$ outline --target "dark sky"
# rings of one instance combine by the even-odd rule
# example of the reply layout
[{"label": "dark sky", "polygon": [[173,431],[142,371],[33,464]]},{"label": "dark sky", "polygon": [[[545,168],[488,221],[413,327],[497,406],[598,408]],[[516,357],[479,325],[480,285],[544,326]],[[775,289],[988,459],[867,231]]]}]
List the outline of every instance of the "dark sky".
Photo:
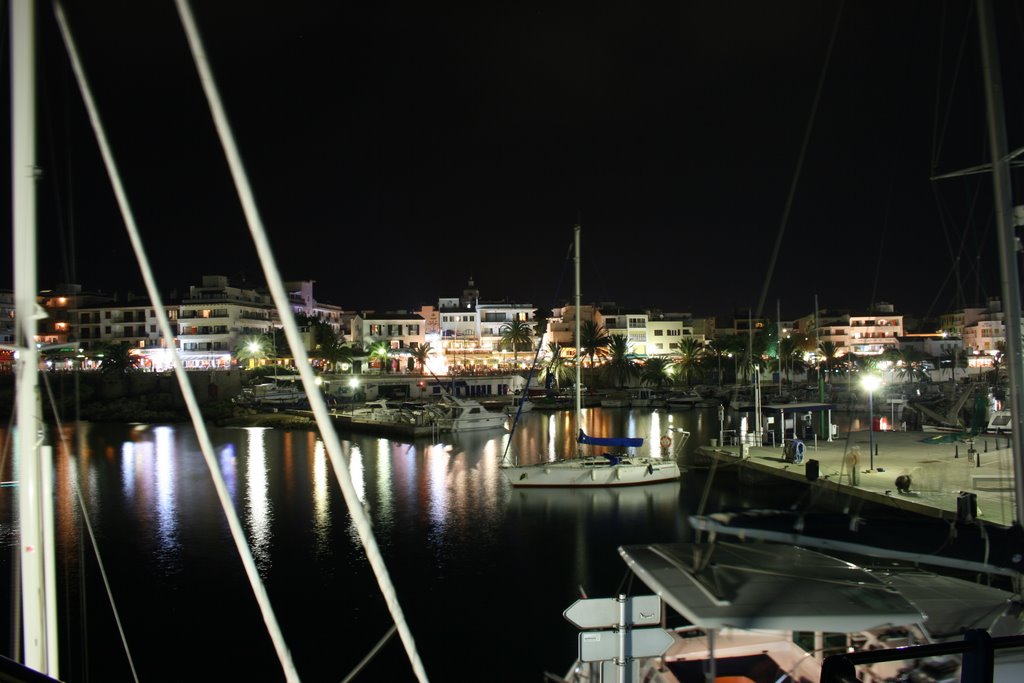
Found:
[{"label": "dark sky", "polygon": [[[567,3],[543,1],[462,6],[412,2],[201,2],[193,9],[284,278],[315,279],[318,298],[352,309],[408,308],[458,294],[471,275],[485,297],[550,306],[572,296],[572,276],[565,259],[576,221],[583,226],[583,298],[710,315],[765,303],[766,315],[798,316],[820,307],[864,309],[873,301],[890,301],[901,311],[925,316],[999,292],[990,182],[981,177],[933,183],[931,173],[973,166],[989,160],[974,2],[845,2],[836,1],[691,3]],[[264,281],[173,2],[69,1],[67,12],[141,230],[164,290],[182,290],[208,272]],[[48,5],[40,2],[41,285],[73,279],[91,289],[142,291],[138,272]],[[1010,148],[1024,146],[1024,10],[1021,3],[996,0]],[[788,219],[782,221],[837,16],[841,16]],[[773,248],[784,225],[778,259],[765,290]]]}]

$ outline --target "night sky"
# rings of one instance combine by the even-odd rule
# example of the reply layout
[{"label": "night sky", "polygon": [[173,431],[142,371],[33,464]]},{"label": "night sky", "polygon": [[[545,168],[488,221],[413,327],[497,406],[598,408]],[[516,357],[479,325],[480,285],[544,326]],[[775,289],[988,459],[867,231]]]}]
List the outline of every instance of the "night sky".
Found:
[{"label": "night sky", "polygon": [[[529,302],[546,308],[572,297],[572,270],[566,260],[574,223],[582,224],[583,299],[712,315],[764,303],[764,314],[794,317],[820,307],[865,310],[872,302],[889,301],[901,312],[925,316],[999,294],[991,184],[984,176],[935,182],[929,176],[989,161],[974,2],[807,2],[644,3],[486,2],[470,9],[434,3],[203,2],[193,8],[284,279],[315,279],[317,298],[353,309],[407,309],[458,294],[472,275],[484,299]],[[207,272],[264,281],[173,2],[87,1],[65,6],[161,288],[182,292]],[[48,4],[40,2],[41,287],[71,280],[95,290],[143,293],[138,271]],[[1024,4],[996,0],[1010,148],[1024,146]],[[783,219],[837,18],[838,28],[788,217]],[[782,241],[770,282],[769,265],[781,229]],[[1018,171],[1013,194],[1023,197]]]}]

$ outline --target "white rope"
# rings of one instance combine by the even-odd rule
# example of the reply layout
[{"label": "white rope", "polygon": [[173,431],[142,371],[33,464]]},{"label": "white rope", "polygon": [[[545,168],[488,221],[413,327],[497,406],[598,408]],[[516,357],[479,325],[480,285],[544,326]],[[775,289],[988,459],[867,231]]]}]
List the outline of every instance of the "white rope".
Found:
[{"label": "white rope", "polygon": [[348,467],[323,397],[318,389],[290,303],[279,272],[232,132],[201,42],[201,38],[186,0],[175,0],[210,108],[263,269],[265,278],[275,304],[319,430],[350,513],[415,673],[420,681],[428,680],[416,649],[414,640],[406,622],[385,564],[376,542],[368,516],[352,483]]},{"label": "white rope", "polygon": [[196,432],[201,451],[208,467],[235,544],[288,681],[298,681],[299,678],[248,546],[244,531],[239,521],[230,495],[214,455],[214,450],[191,385],[177,351],[172,330],[164,307],[127,198],[76,49],[60,3],[55,2],[55,11],[78,84],[128,232],[147,290],[155,311],[166,348],[170,350],[177,379]]}]

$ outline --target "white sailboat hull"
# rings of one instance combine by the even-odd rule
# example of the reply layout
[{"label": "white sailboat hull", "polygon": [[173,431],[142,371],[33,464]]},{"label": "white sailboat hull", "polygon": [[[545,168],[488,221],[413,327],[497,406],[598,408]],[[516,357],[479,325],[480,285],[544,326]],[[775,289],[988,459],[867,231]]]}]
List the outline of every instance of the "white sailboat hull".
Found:
[{"label": "white sailboat hull", "polygon": [[626,457],[614,463],[603,457],[596,456],[522,466],[504,466],[503,470],[512,487],[603,487],[641,485],[678,480],[681,475],[679,467],[674,461],[652,458]]}]

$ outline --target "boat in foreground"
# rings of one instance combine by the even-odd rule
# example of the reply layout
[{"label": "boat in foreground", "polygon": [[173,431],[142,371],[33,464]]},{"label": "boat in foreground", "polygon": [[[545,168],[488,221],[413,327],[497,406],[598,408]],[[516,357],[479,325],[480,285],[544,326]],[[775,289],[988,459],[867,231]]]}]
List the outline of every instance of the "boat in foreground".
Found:
[{"label": "boat in foreground", "polygon": [[[816,681],[820,678],[825,651],[831,645],[837,654],[963,639],[964,630],[982,630],[993,636],[1020,634],[1020,595],[979,583],[904,567],[867,568],[812,550],[786,544],[699,542],[620,546],[619,553],[635,576],[660,600],[688,623],[666,631],[671,637],[657,656],[634,657],[633,680],[667,683],[696,680],[775,681]],[[858,679],[865,682],[958,680],[958,658],[919,658],[894,649],[891,660],[858,667]],[[996,653],[995,681],[1019,681],[1024,663],[1012,649]],[[592,659],[575,662],[565,680],[607,680],[608,662]],[[798,632],[814,637],[802,647]]]}]

